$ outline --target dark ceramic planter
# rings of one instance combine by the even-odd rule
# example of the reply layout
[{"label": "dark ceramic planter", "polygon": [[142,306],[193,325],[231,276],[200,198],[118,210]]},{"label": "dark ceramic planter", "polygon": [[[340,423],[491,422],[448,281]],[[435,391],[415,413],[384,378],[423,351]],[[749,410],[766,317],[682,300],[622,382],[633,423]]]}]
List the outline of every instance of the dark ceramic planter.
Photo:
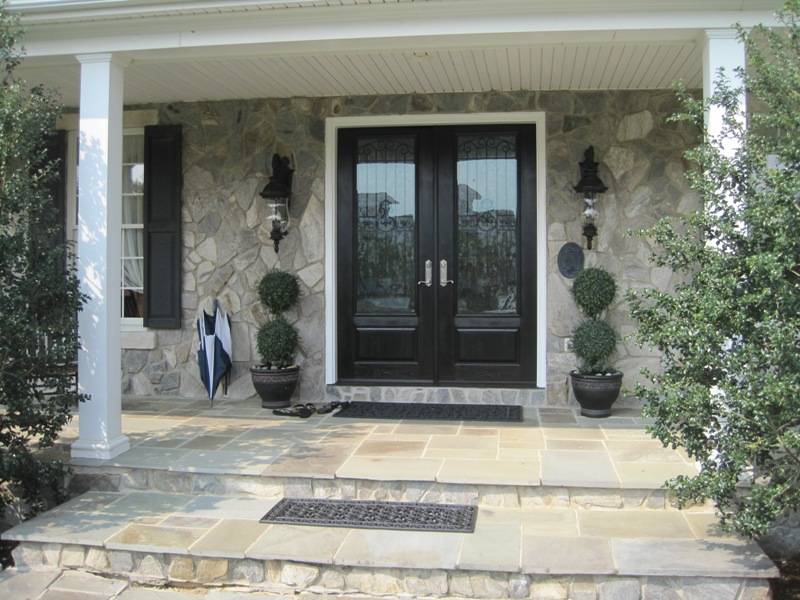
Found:
[{"label": "dark ceramic planter", "polygon": [[284,369],[271,369],[259,366],[251,368],[252,381],[255,389],[261,399],[262,407],[270,409],[288,407],[297,385],[299,377],[299,367],[295,365]]},{"label": "dark ceramic planter", "polygon": [[582,375],[574,371],[570,373],[573,393],[581,407],[581,414],[584,416],[598,418],[610,416],[612,406],[618,397],[621,389],[623,375],[620,371],[610,375]]}]

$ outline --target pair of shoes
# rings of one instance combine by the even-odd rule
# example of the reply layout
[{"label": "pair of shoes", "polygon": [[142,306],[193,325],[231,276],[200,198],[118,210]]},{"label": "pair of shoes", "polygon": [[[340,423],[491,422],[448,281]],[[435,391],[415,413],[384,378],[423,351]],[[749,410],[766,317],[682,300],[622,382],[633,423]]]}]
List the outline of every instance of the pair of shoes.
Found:
[{"label": "pair of shoes", "polygon": [[342,404],[337,401],[332,401],[332,402],[324,404],[316,408],[316,412],[319,414],[326,414],[331,412],[339,408]]},{"label": "pair of shoes", "polygon": [[309,403],[310,404],[298,404],[290,407],[275,409],[272,411],[274,415],[281,416],[287,416],[304,418],[308,418],[316,412],[314,405]]}]

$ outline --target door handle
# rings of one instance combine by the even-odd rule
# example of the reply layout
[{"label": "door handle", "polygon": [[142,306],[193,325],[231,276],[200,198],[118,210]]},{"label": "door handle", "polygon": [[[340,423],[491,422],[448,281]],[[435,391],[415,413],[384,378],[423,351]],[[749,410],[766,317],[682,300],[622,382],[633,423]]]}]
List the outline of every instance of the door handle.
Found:
[{"label": "door handle", "polygon": [[424,285],[427,287],[432,287],[433,271],[433,264],[430,259],[425,261],[424,265],[425,271],[425,280],[421,281],[418,281],[418,285]]},{"label": "door handle", "polygon": [[454,280],[448,279],[448,264],[446,259],[441,259],[439,267],[440,265],[439,282],[441,287],[445,287],[449,284],[454,284]]}]

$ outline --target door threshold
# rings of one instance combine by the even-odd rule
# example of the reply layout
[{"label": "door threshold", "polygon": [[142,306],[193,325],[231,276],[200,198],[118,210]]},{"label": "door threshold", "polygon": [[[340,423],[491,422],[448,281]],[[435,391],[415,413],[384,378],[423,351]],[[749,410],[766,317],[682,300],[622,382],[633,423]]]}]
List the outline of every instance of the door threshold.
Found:
[{"label": "door threshold", "polygon": [[467,389],[512,389],[543,390],[546,388],[538,387],[535,383],[517,382],[487,382],[485,385],[478,382],[469,382],[443,381],[436,383],[429,381],[387,380],[355,379],[341,379],[334,384],[328,384],[329,387],[333,386],[344,387],[363,387],[367,388],[378,387],[394,387],[432,389],[454,388]]},{"label": "door threshold", "polygon": [[343,401],[406,402],[457,404],[493,404],[531,406],[546,406],[546,390],[541,388],[454,386],[434,386],[378,384],[360,384],[339,382],[339,384],[326,386],[328,398]]}]

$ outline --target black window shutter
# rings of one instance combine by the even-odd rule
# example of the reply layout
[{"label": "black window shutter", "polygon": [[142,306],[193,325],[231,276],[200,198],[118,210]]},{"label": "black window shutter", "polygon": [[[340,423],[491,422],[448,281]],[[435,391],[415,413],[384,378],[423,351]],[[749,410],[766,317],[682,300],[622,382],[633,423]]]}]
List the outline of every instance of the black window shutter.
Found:
[{"label": "black window shutter", "polygon": [[49,182],[49,192],[54,204],[55,212],[59,226],[58,243],[63,244],[66,240],[66,204],[67,136],[67,132],[63,130],[56,130],[46,140],[46,158],[48,162],[59,161],[56,170],[56,176]]},{"label": "black window shutter", "polygon": [[144,266],[145,290],[144,325],[151,328],[176,329],[181,327],[182,245],[181,225],[182,171],[182,134],[180,125],[150,126],[145,128],[145,152],[144,233],[145,249]]}]

